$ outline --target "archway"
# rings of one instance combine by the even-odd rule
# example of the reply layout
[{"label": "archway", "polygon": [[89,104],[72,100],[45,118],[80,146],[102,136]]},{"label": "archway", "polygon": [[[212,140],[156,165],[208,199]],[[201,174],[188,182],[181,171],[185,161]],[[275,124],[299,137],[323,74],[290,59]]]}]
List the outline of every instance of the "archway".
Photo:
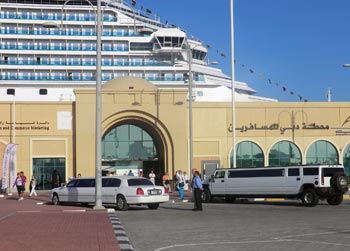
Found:
[{"label": "archway", "polygon": [[134,175],[140,175],[141,170],[144,177],[148,177],[149,173],[153,169],[156,175],[156,184],[161,184],[161,179],[165,171],[165,153],[164,144],[161,136],[153,126],[140,120],[127,119],[117,123],[112,126],[107,130],[102,139],[102,156],[103,174],[110,172],[114,173],[117,175],[126,175],[131,170]]},{"label": "archway", "polygon": [[302,163],[302,158],[300,150],[294,143],[289,141],[284,140],[278,142],[274,144],[269,153],[269,166],[284,166],[301,165]]},{"label": "archway", "polygon": [[306,159],[306,164],[338,164],[339,162],[339,158],[337,150],[334,145],[327,141],[323,140],[319,140],[319,141],[314,142],[309,148],[307,152]]},{"label": "archway", "polygon": [[[244,141],[237,144],[236,149],[236,167],[239,168],[262,167],[264,166],[264,155],[262,150],[256,143],[249,141]],[[232,163],[232,150],[231,152],[231,165]],[[232,164],[231,167],[232,169]]]}]

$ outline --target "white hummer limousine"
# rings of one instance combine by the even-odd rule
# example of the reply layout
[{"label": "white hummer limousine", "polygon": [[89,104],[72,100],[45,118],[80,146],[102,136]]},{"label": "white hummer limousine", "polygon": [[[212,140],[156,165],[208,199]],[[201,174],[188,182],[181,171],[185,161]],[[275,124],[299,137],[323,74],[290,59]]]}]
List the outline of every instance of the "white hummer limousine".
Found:
[{"label": "white hummer limousine", "polygon": [[211,177],[204,180],[203,185],[202,202],[210,202],[213,197],[222,197],[229,202],[233,202],[237,198],[278,198],[301,199],[303,204],[308,207],[312,207],[317,205],[320,199],[326,199],[329,205],[338,205],[342,202],[344,193],[348,191],[346,176],[344,171],[344,167],[339,165],[308,165],[304,166],[273,167],[251,168],[217,169]]}]

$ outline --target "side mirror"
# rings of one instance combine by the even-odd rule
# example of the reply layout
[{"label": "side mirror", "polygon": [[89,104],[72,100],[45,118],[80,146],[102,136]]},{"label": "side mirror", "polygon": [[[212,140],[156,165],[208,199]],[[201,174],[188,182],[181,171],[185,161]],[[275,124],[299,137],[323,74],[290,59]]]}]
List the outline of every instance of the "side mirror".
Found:
[{"label": "side mirror", "polygon": [[214,184],[215,180],[215,176],[213,175],[211,175],[211,180]]}]

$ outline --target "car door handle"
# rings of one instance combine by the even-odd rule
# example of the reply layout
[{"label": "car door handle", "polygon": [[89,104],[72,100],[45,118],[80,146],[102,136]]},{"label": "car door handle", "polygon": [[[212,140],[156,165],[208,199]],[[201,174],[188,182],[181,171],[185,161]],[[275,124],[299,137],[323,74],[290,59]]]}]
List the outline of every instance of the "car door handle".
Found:
[{"label": "car door handle", "polygon": [[298,181],[300,181],[300,177],[299,177],[295,179]]},{"label": "car door handle", "polygon": [[224,182],[224,180],[221,180],[221,182]]}]

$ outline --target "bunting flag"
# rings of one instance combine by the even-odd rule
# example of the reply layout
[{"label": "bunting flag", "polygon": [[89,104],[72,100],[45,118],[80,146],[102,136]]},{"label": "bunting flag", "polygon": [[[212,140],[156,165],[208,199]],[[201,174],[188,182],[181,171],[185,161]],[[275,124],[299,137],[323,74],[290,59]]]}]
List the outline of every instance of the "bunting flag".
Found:
[{"label": "bunting flag", "polygon": [[[293,91],[289,90],[287,87],[277,82],[273,82],[272,78],[267,78],[268,84],[272,84],[277,87],[275,88],[280,88],[281,86],[282,91],[291,95],[293,95],[296,93]],[[256,73],[256,70],[253,68],[248,68],[248,70],[250,74],[255,75],[260,79],[265,79],[266,74],[260,73]],[[217,55],[222,57],[226,59],[226,55],[224,52],[220,52],[218,49],[212,48],[213,47],[209,45],[206,45],[207,50],[211,49],[215,51]],[[299,94],[296,94],[296,95],[300,101],[308,102],[308,100],[303,98],[303,96]],[[152,10],[147,8],[145,8],[145,12],[146,14],[150,15],[152,14]],[[131,0],[131,4],[132,6],[136,6],[137,4],[137,0]],[[165,27],[168,27],[170,21],[166,20],[165,23]],[[246,65],[242,63],[241,62],[240,66],[245,69]],[[238,60],[234,59],[234,65],[238,66],[237,61]],[[145,7],[141,4],[140,8],[141,12],[144,8]],[[177,26],[173,24],[170,26],[173,28],[177,28]],[[191,39],[194,40],[194,36],[191,36]],[[287,88],[288,90],[288,92],[287,93]]]},{"label": "bunting flag", "polygon": [[[296,95],[300,101],[308,102],[308,100],[306,99],[303,100],[303,96],[299,94],[295,94],[295,92],[291,90],[288,89],[287,86],[283,85],[283,86],[281,85],[277,82],[273,82],[271,78],[266,78],[266,79],[269,84],[274,84],[277,88],[281,87],[282,91],[285,92],[286,92],[291,95]],[[248,72],[251,74],[255,75],[260,79],[265,79],[265,74],[261,73],[256,73],[255,69],[253,68],[248,68]],[[239,65],[243,68],[246,68],[246,66],[245,64],[241,64]],[[237,60],[235,58],[234,63],[235,64],[237,64]]]}]

